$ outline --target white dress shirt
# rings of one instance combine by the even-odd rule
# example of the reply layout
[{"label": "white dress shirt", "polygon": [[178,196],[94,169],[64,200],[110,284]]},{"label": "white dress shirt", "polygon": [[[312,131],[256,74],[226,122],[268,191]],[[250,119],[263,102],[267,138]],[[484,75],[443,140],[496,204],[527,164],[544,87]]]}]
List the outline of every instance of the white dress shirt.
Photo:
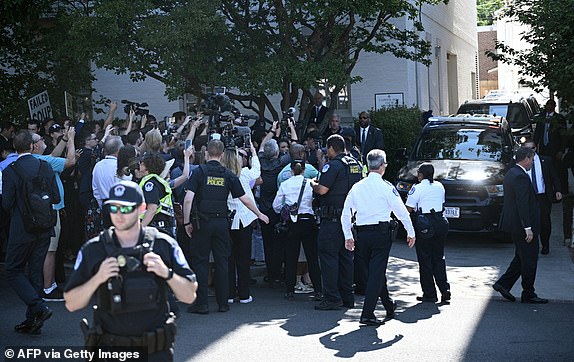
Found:
[{"label": "white dress shirt", "polygon": [[[236,212],[233,219],[231,227],[232,230],[237,230],[241,227],[246,227],[259,217],[244,205],[239,198],[233,198],[230,192],[227,202],[228,210],[235,210]],[[257,155],[253,155],[252,160],[252,167],[250,168],[246,167],[242,168],[239,177],[241,184],[246,195],[255,203],[254,196],[252,190],[252,183],[261,175],[261,167]]]},{"label": "white dress shirt", "polygon": [[[282,182],[273,203],[273,209],[278,213],[280,212],[283,205],[285,204],[290,205],[294,205],[298,200],[302,184],[304,179],[304,175],[296,175]],[[313,196],[313,190],[308,180],[307,179],[297,214],[314,214],[312,206]],[[297,221],[296,215],[290,215],[293,222]]]},{"label": "white dress shirt", "polygon": [[442,184],[436,180],[430,183],[428,179],[424,179],[418,184],[413,186],[409,191],[406,202],[406,206],[413,208],[415,210],[421,209],[423,213],[430,213],[432,208],[437,212],[442,212],[445,199],[445,190]]},{"label": "white dress shirt", "polygon": [[543,178],[541,160],[540,162],[540,157],[535,152],[533,164],[531,169],[525,172],[529,175],[529,176],[532,182],[535,182],[532,178],[532,168],[536,168],[535,169],[536,182],[537,190],[537,194],[544,194],[545,192],[545,186]]},{"label": "white dress shirt", "polygon": [[408,237],[415,237],[415,232],[408,211],[402,201],[396,188],[386,180],[384,180],[380,174],[374,172],[370,172],[367,177],[353,185],[346,198],[342,212],[341,221],[343,232],[346,240],[353,239],[351,228],[351,216],[356,213],[356,225],[360,226],[369,225],[374,225],[380,222],[387,222],[391,220],[391,213],[392,211],[405,227]]},{"label": "white dress shirt", "polygon": [[109,197],[109,192],[112,186],[121,180],[117,176],[117,158],[114,156],[107,156],[95,164],[93,171],[92,184],[93,194],[99,205],[101,208],[103,200],[110,198]]}]

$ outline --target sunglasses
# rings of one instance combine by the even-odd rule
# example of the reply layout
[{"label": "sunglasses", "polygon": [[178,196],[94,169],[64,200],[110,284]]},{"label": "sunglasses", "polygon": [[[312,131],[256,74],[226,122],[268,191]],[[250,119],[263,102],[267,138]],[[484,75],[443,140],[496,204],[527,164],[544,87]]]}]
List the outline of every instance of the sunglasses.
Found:
[{"label": "sunglasses", "polygon": [[32,142],[35,144],[39,142],[44,140],[44,138],[42,137]]},{"label": "sunglasses", "polygon": [[364,116],[362,116],[358,118],[362,119],[367,119],[370,117]]},{"label": "sunglasses", "polygon": [[117,214],[119,212],[118,211],[122,214],[129,214],[133,212],[136,208],[136,206],[123,206],[109,205],[109,212],[113,214]]}]

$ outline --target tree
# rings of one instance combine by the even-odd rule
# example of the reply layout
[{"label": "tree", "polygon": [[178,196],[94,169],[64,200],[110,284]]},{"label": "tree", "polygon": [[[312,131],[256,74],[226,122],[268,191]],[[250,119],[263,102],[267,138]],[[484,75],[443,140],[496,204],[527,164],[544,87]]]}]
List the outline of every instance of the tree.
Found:
[{"label": "tree", "polygon": [[495,18],[495,12],[500,9],[504,6],[504,0],[477,0],[477,25],[482,26],[493,25]]},{"label": "tree", "polygon": [[60,2],[47,0],[33,1],[14,0],[0,2],[0,46],[2,50],[0,54],[0,113],[4,119],[21,124],[29,119],[27,99],[45,90],[49,93],[54,116],[61,117],[65,116],[64,91],[74,94],[89,92],[89,88],[92,78],[90,74],[88,59],[81,59],[75,54],[70,53],[67,44],[68,24],[60,21],[67,8],[59,6]]},{"label": "tree", "polygon": [[497,43],[495,47],[497,52],[486,52],[493,59],[518,66],[522,83],[540,92],[545,88],[549,88],[551,95],[555,92],[557,96],[570,105],[574,104],[574,52],[574,0],[522,0],[509,4],[503,11],[503,16],[527,26],[528,30],[521,34],[521,39],[530,44],[530,48],[523,50],[517,50],[505,43]]},{"label": "tree", "polygon": [[[231,98],[262,115],[269,109],[274,119],[280,119],[280,110],[276,110],[268,98],[270,94],[282,94],[281,108],[286,109],[299,101],[302,110],[312,96],[312,91],[328,81],[332,107],[340,90],[347,84],[361,80],[351,74],[362,52],[390,53],[396,56],[429,64],[430,45],[418,35],[423,29],[419,16],[420,5],[437,4],[441,0],[393,1],[384,0],[336,1],[317,0],[313,1],[293,0],[286,1],[244,0],[236,1],[224,0],[204,1],[100,0],[90,2],[89,16],[74,16],[70,20],[73,24],[72,32],[76,51],[84,55],[92,54],[96,65],[122,73],[128,72],[134,81],[150,76],[166,84],[168,96],[173,99],[185,92],[204,97],[204,86],[223,85],[239,91],[229,94]],[[411,23],[406,29],[399,26],[397,19],[407,17]]]}]

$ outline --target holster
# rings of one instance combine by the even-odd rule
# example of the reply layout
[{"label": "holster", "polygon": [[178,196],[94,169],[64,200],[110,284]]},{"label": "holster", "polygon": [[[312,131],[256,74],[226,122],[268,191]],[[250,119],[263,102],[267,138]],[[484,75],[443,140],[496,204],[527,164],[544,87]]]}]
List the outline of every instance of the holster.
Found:
[{"label": "holster", "polygon": [[84,336],[85,346],[88,351],[92,352],[96,350],[99,345],[100,339],[103,333],[101,328],[94,326],[90,329],[89,324],[86,318],[85,318],[80,321],[81,330]]}]

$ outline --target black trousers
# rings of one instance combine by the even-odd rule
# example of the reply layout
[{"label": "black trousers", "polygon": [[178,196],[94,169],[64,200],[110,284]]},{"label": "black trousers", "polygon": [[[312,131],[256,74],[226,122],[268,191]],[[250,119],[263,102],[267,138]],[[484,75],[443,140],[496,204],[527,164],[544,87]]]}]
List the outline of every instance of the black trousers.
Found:
[{"label": "black trousers", "polygon": [[340,222],[322,219],[318,236],[318,251],[322,277],[324,299],[329,302],[336,303],[340,302],[347,303],[354,303],[353,286],[353,253],[344,248],[345,241],[344,236]]},{"label": "black trousers", "polygon": [[374,312],[379,296],[382,300],[388,298],[388,292],[386,284],[386,270],[392,242],[388,223],[384,224],[380,224],[376,229],[364,230],[357,230],[357,239],[355,245],[355,257],[361,258],[361,263],[366,266],[365,274],[366,278],[365,296],[361,318],[374,318]]},{"label": "black trousers", "polygon": [[230,234],[232,242],[231,253],[229,260],[229,299],[233,298],[237,295],[242,300],[248,299],[250,295],[250,278],[251,256],[252,224],[245,227],[241,227],[237,230],[231,230]]},{"label": "black trousers", "polygon": [[285,274],[286,292],[294,292],[294,288],[296,284],[296,277],[297,267],[301,244],[302,243],[309,270],[309,274],[315,290],[319,292],[322,288],[321,275],[319,264],[317,242],[317,227],[314,219],[304,219],[291,224],[286,242]]},{"label": "black trousers", "polygon": [[539,201],[540,211],[540,241],[543,249],[548,249],[551,232],[551,211],[552,203],[546,194],[537,194],[537,200]]},{"label": "black trousers", "polygon": [[[11,235],[7,245],[5,264],[6,277],[9,284],[19,297],[27,306],[26,318],[30,318],[35,313],[41,310],[45,303],[40,296],[40,292],[43,286],[43,277],[42,270],[50,241],[50,237],[48,233],[44,233],[40,235],[35,235],[32,239],[28,238],[27,239],[16,236],[17,230],[11,230]],[[28,269],[28,275],[25,273]]]},{"label": "black trousers", "polygon": [[265,262],[268,276],[271,281],[278,280],[281,278],[281,268],[284,258],[284,236],[276,234],[273,227],[279,222],[279,215],[272,210],[263,211],[269,217],[269,223],[267,224],[260,222],[263,241]]},{"label": "black trousers", "polygon": [[505,289],[510,290],[519,278],[522,277],[522,298],[531,298],[536,296],[534,286],[536,274],[539,247],[538,240],[538,235],[534,234],[533,240],[529,243],[525,242],[525,234],[518,234],[512,233],[511,237],[515,245],[515,255],[508,268],[504,274],[499,279],[497,283],[504,287]]},{"label": "black trousers", "polygon": [[423,297],[432,298],[436,298],[437,296],[435,285],[436,284],[442,294],[450,290],[450,286],[447,281],[446,268],[444,253],[445,240],[448,232],[448,224],[442,221],[440,216],[429,216],[430,221],[433,226],[435,233],[432,238],[424,239],[418,234],[416,236],[416,241],[415,245],[419,266],[420,282],[423,293]]},{"label": "black trousers", "polygon": [[215,265],[215,282],[216,300],[219,305],[226,305],[227,303],[229,289],[228,272],[228,266],[231,249],[231,240],[229,234],[229,224],[227,218],[211,218],[207,221],[200,221],[200,230],[195,230],[191,242],[192,267],[196,274],[198,285],[196,304],[203,306],[208,306],[208,279],[209,257],[211,251],[213,254]]}]

